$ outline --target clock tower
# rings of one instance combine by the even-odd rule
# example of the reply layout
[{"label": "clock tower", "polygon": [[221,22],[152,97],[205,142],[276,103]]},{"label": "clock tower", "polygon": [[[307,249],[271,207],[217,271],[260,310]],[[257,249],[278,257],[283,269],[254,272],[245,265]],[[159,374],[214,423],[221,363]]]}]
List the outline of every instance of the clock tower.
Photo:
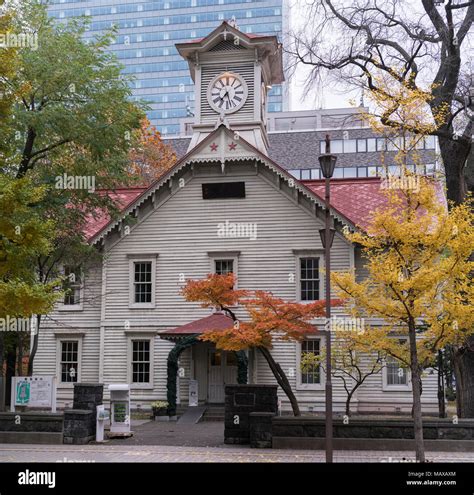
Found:
[{"label": "clock tower", "polygon": [[177,44],[176,47],[181,56],[188,61],[191,76],[195,84],[195,122],[193,126],[193,134],[188,151],[192,149],[221,124],[236,133],[268,156],[268,140],[266,130],[266,118],[267,94],[272,85],[283,82],[281,45],[276,36],[264,36],[247,34],[239,31],[234,22],[224,22],[205,38],[190,42]]}]

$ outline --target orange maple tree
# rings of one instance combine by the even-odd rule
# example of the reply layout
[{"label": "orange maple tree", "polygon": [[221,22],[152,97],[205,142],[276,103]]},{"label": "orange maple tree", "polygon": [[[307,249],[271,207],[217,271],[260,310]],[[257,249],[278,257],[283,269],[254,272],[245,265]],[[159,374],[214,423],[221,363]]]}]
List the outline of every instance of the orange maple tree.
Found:
[{"label": "orange maple tree", "polygon": [[130,172],[131,176],[138,176],[141,182],[147,185],[160,177],[170,169],[176,161],[176,155],[172,147],[164,142],[159,131],[152,125],[146,117],[141,122],[141,127],[132,134],[132,145],[129,152]]},{"label": "orange maple tree", "polygon": [[[236,281],[234,274],[230,273],[225,275],[209,274],[204,280],[188,280],[181,292],[188,302],[199,302],[202,307],[214,307],[219,310],[223,311],[233,319],[234,325],[225,329],[204,331],[200,338],[201,340],[213,342],[217,348],[227,351],[237,351],[255,347],[263,356],[267,362],[276,380],[287,396],[291,404],[295,417],[300,415],[298,403],[285,373],[278,362],[276,362],[271,352],[273,338],[289,341],[302,341],[306,335],[316,333],[317,329],[311,320],[325,315],[325,300],[320,300],[309,303],[289,302],[275,296],[270,292],[260,290],[252,291],[235,289]],[[240,306],[246,310],[248,317],[245,321],[240,321],[231,307]],[[331,305],[339,305],[339,300],[332,300]]]}]

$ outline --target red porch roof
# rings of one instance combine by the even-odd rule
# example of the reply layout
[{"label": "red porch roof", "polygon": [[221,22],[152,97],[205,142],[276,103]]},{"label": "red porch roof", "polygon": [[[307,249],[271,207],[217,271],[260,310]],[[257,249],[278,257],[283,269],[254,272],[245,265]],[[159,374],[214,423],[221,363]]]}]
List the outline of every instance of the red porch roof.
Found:
[{"label": "red porch roof", "polygon": [[175,336],[184,336],[192,334],[201,334],[206,331],[223,330],[230,329],[233,325],[233,319],[222,313],[214,313],[209,316],[196,320],[184,325],[166,331],[160,332],[160,335]]}]

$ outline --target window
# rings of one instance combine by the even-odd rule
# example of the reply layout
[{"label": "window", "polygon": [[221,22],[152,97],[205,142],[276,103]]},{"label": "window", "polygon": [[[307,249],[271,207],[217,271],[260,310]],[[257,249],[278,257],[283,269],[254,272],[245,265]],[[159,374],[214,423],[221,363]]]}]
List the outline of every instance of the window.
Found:
[{"label": "window", "polygon": [[344,176],[343,168],[335,168],[333,176],[333,178],[343,178]]},{"label": "window", "polygon": [[202,191],[203,199],[207,200],[212,199],[220,199],[241,198],[245,198],[245,182],[227,182],[225,183],[214,183],[202,184]]},{"label": "window", "polygon": [[319,257],[302,257],[300,260],[300,301],[312,301],[319,300],[319,288],[320,284],[319,273]]},{"label": "window", "polygon": [[386,149],[386,142],[385,138],[377,138],[377,151],[385,151]]},{"label": "window", "polygon": [[367,150],[367,141],[364,139],[357,139],[357,151],[360,152],[366,152]]},{"label": "window", "polygon": [[232,259],[216,259],[215,262],[215,273],[220,275],[224,275],[235,272],[234,271],[234,260]]},{"label": "window", "polygon": [[368,152],[372,152],[376,151],[376,139],[374,138],[371,138],[367,139],[367,150]]},{"label": "window", "polygon": [[[321,384],[321,373],[320,366],[315,364],[308,367],[303,371],[301,371],[301,384]],[[320,339],[311,339],[309,340],[305,340],[301,342],[301,358],[308,354],[313,354],[317,356],[320,354]]]},{"label": "window", "polygon": [[344,178],[352,178],[357,177],[357,168],[353,167],[345,167],[343,168],[344,172]]},{"label": "window", "polygon": [[339,153],[343,153],[343,141],[341,140],[333,140],[332,142],[331,140],[330,151],[331,153],[335,153],[335,154]]},{"label": "window", "polygon": [[369,167],[368,168],[368,177],[376,177],[377,175],[377,167],[373,166]]},{"label": "window", "polygon": [[387,376],[387,386],[405,386],[408,384],[408,380],[407,369],[400,364],[399,361],[392,357],[388,357],[387,360],[386,372]]},{"label": "window", "polygon": [[305,170],[301,170],[301,179],[304,180],[308,180],[310,179],[310,175],[311,173],[310,169],[303,169]]},{"label": "window", "polygon": [[357,141],[354,139],[346,139],[348,140],[344,140],[344,152],[347,153],[355,153],[357,150]]},{"label": "window", "polygon": [[60,371],[61,383],[73,383],[78,381],[79,363],[79,343],[76,339],[72,341],[60,341]]},{"label": "window", "polygon": [[156,260],[157,254],[128,254],[127,257],[130,258],[129,265],[130,298],[129,307],[134,308],[153,308],[155,305],[155,290],[156,268]]},{"label": "window", "polygon": [[77,306],[81,305],[81,269],[76,267],[66,266],[64,269],[64,273],[65,279],[63,283],[63,289],[65,293],[63,304],[65,306]]},{"label": "window", "polygon": [[427,136],[425,139],[425,149],[435,149],[436,145],[436,140],[435,136]]},{"label": "window", "polygon": [[[233,273],[236,279],[238,276],[238,260],[240,255],[240,251],[211,251],[207,253],[209,257],[210,265],[210,272],[221,275],[225,275],[231,273]],[[237,288],[238,283],[236,283],[234,288]]]},{"label": "window", "polygon": [[132,383],[137,384],[148,384],[151,382],[150,377],[151,357],[150,352],[150,340],[132,340],[132,358],[131,363]]},{"label": "window", "polygon": [[[383,388],[386,390],[393,390],[406,389],[410,387],[409,371],[406,366],[394,357],[388,356],[386,360],[386,365],[383,370]],[[407,339],[400,339],[399,342],[401,346],[408,345]]]}]

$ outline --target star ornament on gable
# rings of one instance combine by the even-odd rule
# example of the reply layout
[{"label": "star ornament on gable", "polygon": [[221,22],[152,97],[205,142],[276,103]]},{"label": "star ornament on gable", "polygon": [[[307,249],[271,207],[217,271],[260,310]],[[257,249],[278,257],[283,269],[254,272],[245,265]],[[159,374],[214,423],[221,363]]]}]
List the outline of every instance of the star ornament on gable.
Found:
[{"label": "star ornament on gable", "polygon": [[237,144],[233,142],[229,144],[228,143],[229,149],[230,150],[232,151],[236,149],[237,145]]},{"label": "star ornament on gable", "polygon": [[215,152],[216,150],[217,152],[218,147],[219,146],[215,143],[212,143],[210,146],[211,151]]}]

